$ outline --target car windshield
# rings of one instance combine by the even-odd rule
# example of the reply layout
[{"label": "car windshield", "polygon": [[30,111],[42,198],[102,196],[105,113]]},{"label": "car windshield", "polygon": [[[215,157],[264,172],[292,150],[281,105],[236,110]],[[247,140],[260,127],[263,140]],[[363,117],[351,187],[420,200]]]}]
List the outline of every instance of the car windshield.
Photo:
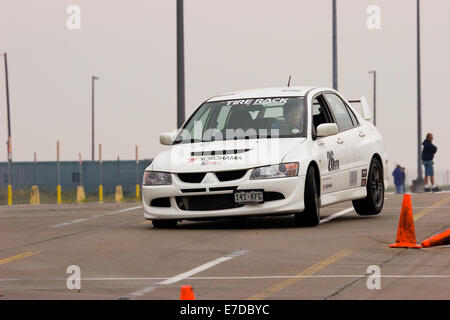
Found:
[{"label": "car windshield", "polygon": [[267,98],[254,98],[211,102],[207,102],[200,106],[187,122],[174,140],[174,144],[210,141],[267,138],[281,138],[306,137],[306,127],[307,121],[306,109],[303,97],[271,97]]}]

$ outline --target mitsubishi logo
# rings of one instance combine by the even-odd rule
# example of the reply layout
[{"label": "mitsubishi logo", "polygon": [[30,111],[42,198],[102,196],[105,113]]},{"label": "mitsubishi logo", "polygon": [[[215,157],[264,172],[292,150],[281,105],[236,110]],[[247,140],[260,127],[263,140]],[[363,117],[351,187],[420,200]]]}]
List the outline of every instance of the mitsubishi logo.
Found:
[{"label": "mitsubishi logo", "polygon": [[213,178],[212,173],[207,173],[203,179],[201,183],[204,184],[211,184],[215,183],[215,179]]}]

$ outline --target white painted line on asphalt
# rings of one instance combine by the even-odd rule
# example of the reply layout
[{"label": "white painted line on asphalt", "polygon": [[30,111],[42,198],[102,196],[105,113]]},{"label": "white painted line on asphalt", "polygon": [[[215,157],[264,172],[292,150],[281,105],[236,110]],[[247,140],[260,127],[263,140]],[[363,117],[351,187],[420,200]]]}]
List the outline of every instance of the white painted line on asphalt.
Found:
[{"label": "white painted line on asphalt", "polygon": [[248,251],[244,249],[240,249],[232,252],[225,256],[216,259],[201,265],[188,271],[167,279],[134,292],[124,297],[119,298],[122,299],[131,299],[139,297],[144,295],[158,288],[163,286],[172,284],[188,278],[195,274],[196,274],[211,268],[214,266],[242,255]]},{"label": "white painted line on asphalt", "polygon": [[[270,275],[266,276],[237,276],[219,277],[221,276],[213,277],[188,277],[183,279],[190,280],[254,280],[263,279],[308,278],[360,278],[369,277],[373,275],[304,275],[300,276],[296,275],[278,275]],[[120,278],[81,278],[80,281],[125,281],[168,280],[173,278],[159,277],[122,277]],[[450,275],[380,275],[379,278],[450,278]],[[0,282],[36,281],[62,281],[66,280],[65,278],[57,279],[48,279],[26,278],[14,278],[10,279],[0,279]]]},{"label": "white painted line on asphalt", "polygon": [[111,212],[105,213],[106,214],[95,215],[89,218],[82,218],[66,222],[53,225],[50,225],[50,227],[52,227],[56,228],[74,224],[91,220],[101,217],[105,216],[112,215],[137,209],[142,208],[142,206],[135,206],[137,207],[133,207],[119,210]]},{"label": "white painted line on asphalt", "polygon": [[320,220],[320,224],[322,224],[338,217],[350,212],[354,210],[354,208],[352,207],[345,209],[331,215],[327,217]]}]

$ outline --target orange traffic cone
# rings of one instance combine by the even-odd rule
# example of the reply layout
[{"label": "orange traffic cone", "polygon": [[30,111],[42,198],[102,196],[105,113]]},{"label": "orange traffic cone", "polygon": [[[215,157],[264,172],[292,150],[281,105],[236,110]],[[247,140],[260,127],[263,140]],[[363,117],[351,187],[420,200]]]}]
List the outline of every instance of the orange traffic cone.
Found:
[{"label": "orange traffic cone", "polygon": [[422,247],[428,247],[437,246],[446,245],[450,244],[450,229],[447,230],[441,233],[431,237],[427,239],[422,242]]},{"label": "orange traffic cone", "polygon": [[180,300],[195,300],[194,292],[192,286],[188,285],[184,285],[186,286],[182,286],[181,289]]},{"label": "orange traffic cone", "polygon": [[394,248],[422,248],[416,242],[414,223],[411,196],[410,194],[404,194],[399,223],[398,228],[396,242],[397,243],[389,245],[389,247]]}]

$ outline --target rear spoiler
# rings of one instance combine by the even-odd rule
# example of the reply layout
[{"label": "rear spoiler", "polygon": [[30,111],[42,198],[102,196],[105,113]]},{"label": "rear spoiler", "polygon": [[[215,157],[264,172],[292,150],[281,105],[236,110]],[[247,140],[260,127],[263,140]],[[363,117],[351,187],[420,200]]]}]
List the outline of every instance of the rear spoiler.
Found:
[{"label": "rear spoiler", "polygon": [[372,117],[372,113],[369,106],[367,101],[365,97],[364,96],[357,100],[349,100],[348,102],[351,104],[361,104],[361,114],[364,120],[369,121],[370,121]]}]

